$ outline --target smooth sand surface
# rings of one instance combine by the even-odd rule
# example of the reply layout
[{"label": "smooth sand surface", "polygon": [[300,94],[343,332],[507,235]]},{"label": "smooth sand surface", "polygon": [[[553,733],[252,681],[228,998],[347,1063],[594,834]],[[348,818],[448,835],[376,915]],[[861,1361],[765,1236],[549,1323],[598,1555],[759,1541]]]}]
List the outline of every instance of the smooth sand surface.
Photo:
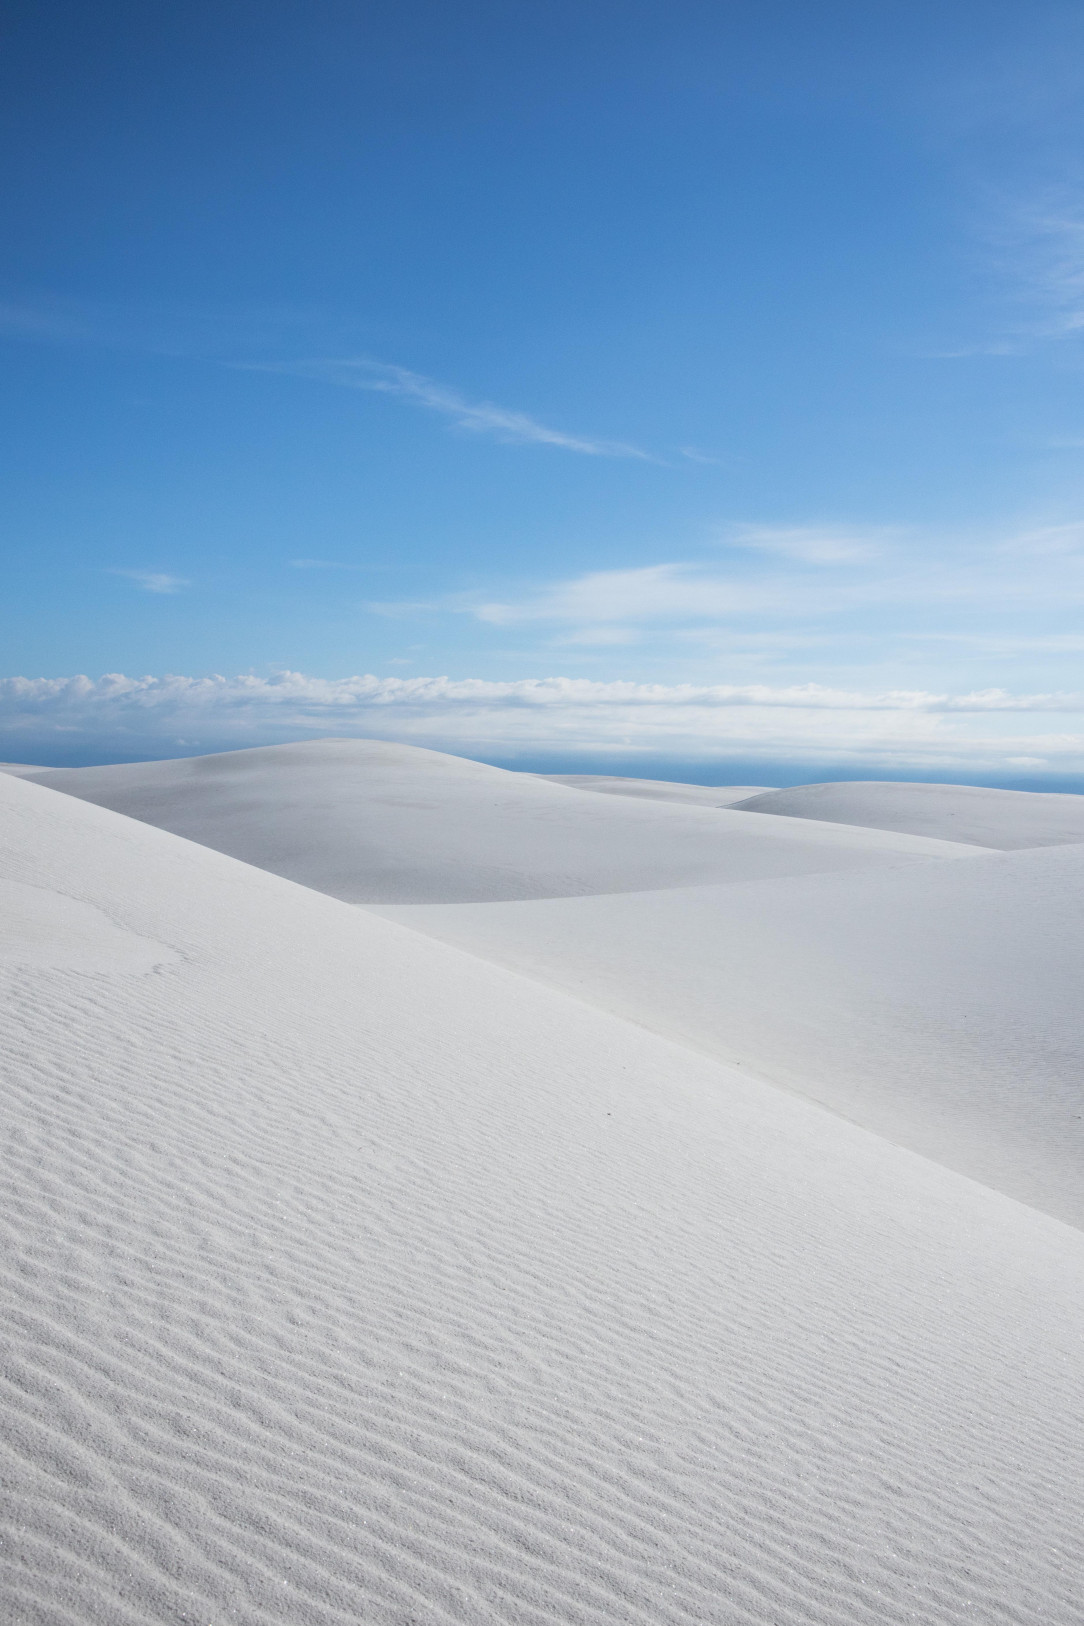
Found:
[{"label": "smooth sand surface", "polygon": [[771,788],[762,786],[711,786],[619,776],[570,774],[566,775],[539,775],[544,779],[573,788],[607,794],[719,807],[726,807]]},{"label": "smooth sand surface", "polygon": [[968,786],[875,781],[816,784],[763,792],[737,804],[744,810],[931,836],[1006,850],[1084,843],[1084,795],[1033,793]]},{"label": "smooth sand surface", "polygon": [[39,765],[4,762],[0,762],[0,772],[18,777],[31,776],[36,776],[48,771]]},{"label": "smooth sand surface", "polygon": [[[430,1623],[755,1623],[773,1626],[979,1622],[1053,1626],[1078,1622],[1084,1567],[1084,1234],[791,1095],[559,992],[386,920],[25,779],[0,775],[0,878],[50,895],[1,967],[0,1048],[5,1080],[3,1459],[6,1532],[0,1553],[7,1618],[20,1624],[382,1626]],[[69,906],[110,940],[94,972],[67,964]],[[956,887],[993,868],[982,858],[895,868],[890,879],[940,875]],[[38,950],[51,929],[58,940],[55,964],[25,959],[28,932]],[[145,967],[125,962],[117,940],[159,945]]]},{"label": "smooth sand surface", "polygon": [[524,973],[827,1105],[848,1118],[1079,1226],[1084,1222],[1084,846],[990,855],[974,861],[602,897],[508,904],[387,909],[393,918]]},{"label": "smooth sand surface", "polygon": [[579,895],[867,867],[886,861],[913,862],[968,850],[923,837],[797,820],[766,820],[760,815],[623,797],[588,795],[529,774],[509,772],[443,753],[367,740],[321,740],[175,761],[39,772],[36,782],[127,814],[349,902],[465,902]]}]

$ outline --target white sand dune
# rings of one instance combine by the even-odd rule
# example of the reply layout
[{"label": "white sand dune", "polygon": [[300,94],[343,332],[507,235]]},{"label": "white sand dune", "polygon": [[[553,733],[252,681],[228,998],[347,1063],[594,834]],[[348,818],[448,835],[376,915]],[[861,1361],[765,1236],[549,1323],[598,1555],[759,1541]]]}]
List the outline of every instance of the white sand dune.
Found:
[{"label": "white sand dune", "polygon": [[528,774],[510,772],[442,753],[370,740],[323,740],[174,761],[38,772],[37,782],[150,823],[349,902],[461,902],[581,895],[866,867],[963,853],[965,849],[922,837],[793,820],[766,820],[756,815],[622,797],[587,795]]},{"label": "white sand dune", "polygon": [[617,896],[502,904],[384,909],[384,914],[535,978],[830,1106],[848,1118],[1077,1225],[1084,1226],[1084,1026],[1081,996],[1084,956],[1084,846],[995,854],[962,864],[950,862]]},{"label": "white sand dune", "polygon": [[176,953],[165,945],[119,927],[107,913],[95,905],[42,884],[0,879],[0,965],[85,971],[144,972],[177,961]]},{"label": "white sand dune", "polygon": [[1084,795],[1035,793],[955,785],[873,781],[814,784],[764,792],[736,803],[743,810],[925,835],[1005,850],[1084,843]]},{"label": "white sand dune", "polygon": [[762,786],[712,786],[618,776],[569,774],[565,775],[539,775],[544,779],[573,788],[607,794],[677,802],[714,807],[727,807],[771,788]]},{"label": "white sand dune", "polygon": [[[877,1626],[971,1621],[1036,1626],[1077,1623],[1084,1568],[1084,1234],[755,1079],[500,967],[161,831],[16,777],[0,777],[0,877],[52,899],[36,912],[24,899],[0,969],[5,1086],[3,1476],[7,1529],[0,1556],[8,1619],[50,1626],[195,1622],[211,1626],[406,1626],[407,1622]],[[894,877],[942,876],[961,886],[991,861],[915,864],[893,853]],[[71,908],[102,947],[95,971],[67,962]]]}]

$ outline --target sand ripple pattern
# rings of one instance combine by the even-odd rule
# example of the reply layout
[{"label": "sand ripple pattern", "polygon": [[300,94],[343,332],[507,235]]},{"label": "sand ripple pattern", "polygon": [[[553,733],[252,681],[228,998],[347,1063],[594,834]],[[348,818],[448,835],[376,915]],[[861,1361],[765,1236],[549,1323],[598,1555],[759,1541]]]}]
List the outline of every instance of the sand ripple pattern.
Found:
[{"label": "sand ripple pattern", "polygon": [[11,1622],[327,1626],[451,1623],[849,1623],[1079,1621],[1084,1532],[1084,1238],[1077,1232],[760,1084],[499,968],[119,816],[14,779],[0,784],[4,877],[84,900],[176,956],[142,973],[1,966],[5,1178],[0,1198],[3,1317],[0,1585]]}]

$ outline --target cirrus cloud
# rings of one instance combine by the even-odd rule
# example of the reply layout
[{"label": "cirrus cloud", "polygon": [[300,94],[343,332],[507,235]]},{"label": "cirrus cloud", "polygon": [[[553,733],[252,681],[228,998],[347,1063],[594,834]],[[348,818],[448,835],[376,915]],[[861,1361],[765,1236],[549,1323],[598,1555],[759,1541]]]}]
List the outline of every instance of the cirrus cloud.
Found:
[{"label": "cirrus cloud", "polygon": [[400,366],[361,357],[345,359],[326,359],[266,366],[251,370],[270,371],[318,380],[343,387],[390,395],[445,417],[455,427],[476,434],[488,435],[505,442],[548,446],[592,457],[631,459],[650,463],[660,461],[646,451],[622,441],[572,434],[545,424],[523,412],[486,401],[472,401],[455,388]]},{"label": "cirrus cloud", "polygon": [[171,595],[177,593],[190,584],[187,578],[163,572],[144,570],[115,568],[110,573],[130,579],[146,592],[161,595]]}]

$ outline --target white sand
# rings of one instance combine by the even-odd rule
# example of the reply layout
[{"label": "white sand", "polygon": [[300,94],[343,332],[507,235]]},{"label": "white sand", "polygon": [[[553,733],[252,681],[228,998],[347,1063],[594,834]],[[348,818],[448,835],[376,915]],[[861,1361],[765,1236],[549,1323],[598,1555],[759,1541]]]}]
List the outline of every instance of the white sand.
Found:
[{"label": "white sand", "polygon": [[120,928],[105,911],[74,896],[59,893],[47,885],[0,879],[0,965],[95,971],[143,972],[177,961],[177,954],[164,944]]},{"label": "white sand", "polygon": [[26,764],[6,762],[0,762],[0,773],[5,773],[18,777],[37,776],[49,770],[43,769],[41,765]]},{"label": "white sand", "polygon": [[39,772],[37,782],[127,814],[350,902],[456,902],[570,896],[859,868],[964,853],[965,849],[927,838],[798,820],[767,820],[757,815],[623,797],[588,795],[529,774],[514,773],[433,751],[363,740],[323,740],[177,761]]},{"label": "white sand", "polygon": [[847,1118],[1077,1225],[1084,1226],[1084,846],[990,855],[982,859],[615,896],[469,906],[384,909],[394,919],[517,970],[831,1107]]},{"label": "white sand", "polygon": [[[3,1472],[7,1522],[0,1579],[12,1622],[344,1626],[442,1622],[589,1623],[1066,1623],[1079,1621],[1084,1529],[1084,1234],[709,1058],[387,921],[27,780],[0,777],[1,877],[52,901],[17,925],[1,970],[5,1085]],[[68,966],[70,907],[104,937],[96,971]],[[937,873],[960,885],[989,868],[981,859],[894,869],[898,879]],[[52,965],[37,958],[50,928],[58,939]]]},{"label": "white sand", "polygon": [[619,776],[570,774],[566,775],[539,775],[552,782],[578,789],[610,794],[725,808],[770,788],[761,786],[711,786]]},{"label": "white sand", "polygon": [[815,784],[760,793],[739,803],[743,810],[925,835],[1007,850],[1084,842],[1084,795],[1019,792],[968,786],[874,781]]}]

